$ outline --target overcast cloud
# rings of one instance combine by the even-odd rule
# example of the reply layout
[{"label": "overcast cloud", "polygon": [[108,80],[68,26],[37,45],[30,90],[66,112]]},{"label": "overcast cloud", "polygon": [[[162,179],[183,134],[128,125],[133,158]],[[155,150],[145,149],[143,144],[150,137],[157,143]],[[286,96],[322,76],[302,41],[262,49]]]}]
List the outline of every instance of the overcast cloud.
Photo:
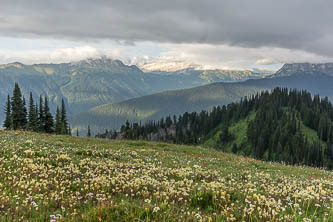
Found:
[{"label": "overcast cloud", "polygon": [[0,27],[0,35],[17,38],[52,39],[75,41],[97,42],[103,40],[119,40],[123,44],[133,44],[146,41],[158,44],[178,44],[192,46],[194,51],[197,45],[199,50],[204,45],[209,47],[214,46],[226,49],[235,49],[232,54],[240,49],[251,49],[257,63],[274,63],[284,58],[267,58],[261,55],[269,49],[288,50],[296,50],[288,52],[292,60],[300,56],[315,61],[333,57],[333,1],[325,0],[231,0],[170,0],[166,1],[152,0],[129,0],[125,1],[117,0],[51,0],[5,0],[1,2]]},{"label": "overcast cloud", "polygon": [[24,62],[26,64],[51,63],[65,63],[70,61],[73,62],[82,60],[90,58],[97,58],[105,56],[116,59],[120,59],[124,61],[128,60],[127,56],[126,56],[124,51],[116,49],[99,49],[94,47],[88,46],[83,46],[68,48],[63,48],[51,50],[34,50],[18,51],[14,51],[0,50],[0,57],[3,63],[10,63],[18,61]]}]

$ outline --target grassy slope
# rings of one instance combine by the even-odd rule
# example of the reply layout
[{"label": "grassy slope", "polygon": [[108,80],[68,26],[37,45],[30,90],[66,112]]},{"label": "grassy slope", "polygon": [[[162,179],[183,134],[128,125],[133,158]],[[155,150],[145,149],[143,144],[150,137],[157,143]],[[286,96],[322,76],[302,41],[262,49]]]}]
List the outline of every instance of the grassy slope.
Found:
[{"label": "grassy slope", "polygon": [[318,136],[316,131],[304,125],[302,121],[301,123],[301,130],[302,132],[306,137],[310,143],[318,143],[318,142],[324,145],[324,142],[320,140]]},{"label": "grassy slope", "polygon": [[63,221],[179,221],[225,221],[232,218],[238,221],[301,221],[305,218],[322,221],[333,220],[333,212],[330,208],[333,195],[333,172],[307,167],[294,167],[271,163],[267,163],[205,148],[139,141],[111,141],[63,136],[42,135],[20,132],[0,132],[0,221],[25,220],[36,221],[57,220],[61,217]]},{"label": "grassy slope", "polygon": [[[232,146],[235,143],[239,146],[247,141],[246,138],[248,123],[254,119],[255,117],[255,112],[252,112],[249,116],[244,119],[241,120],[236,123],[232,124],[229,128],[229,132],[235,136],[235,139],[224,147],[224,150],[227,151],[231,152]],[[204,143],[203,144],[204,147],[217,147],[218,140],[223,128],[223,124],[221,124],[213,130],[208,134]]]}]

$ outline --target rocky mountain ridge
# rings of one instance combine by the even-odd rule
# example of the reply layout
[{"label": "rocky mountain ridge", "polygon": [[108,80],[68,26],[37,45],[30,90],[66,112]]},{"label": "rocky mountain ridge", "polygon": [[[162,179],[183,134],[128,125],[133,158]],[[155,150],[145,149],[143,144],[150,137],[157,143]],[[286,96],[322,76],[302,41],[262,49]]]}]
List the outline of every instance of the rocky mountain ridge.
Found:
[{"label": "rocky mountain ridge", "polygon": [[294,63],[290,64],[285,64],[273,75],[271,76],[289,76],[293,74],[302,73],[313,74],[317,74],[319,73],[333,76],[333,63]]}]

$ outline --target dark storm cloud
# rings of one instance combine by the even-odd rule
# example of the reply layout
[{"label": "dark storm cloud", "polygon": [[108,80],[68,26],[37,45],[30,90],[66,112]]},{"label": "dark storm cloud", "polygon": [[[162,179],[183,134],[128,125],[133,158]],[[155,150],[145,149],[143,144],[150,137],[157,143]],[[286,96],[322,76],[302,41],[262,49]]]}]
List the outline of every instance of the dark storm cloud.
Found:
[{"label": "dark storm cloud", "polygon": [[268,46],[302,50],[328,56],[333,56],[333,1],[325,0],[317,0],[313,1],[305,0],[208,0],[105,0],[10,0],[1,1],[0,26],[0,34],[8,36],[29,37],[36,37],[97,40],[102,39],[112,39],[126,42],[145,41],[151,41],[177,43],[194,43],[225,44],[246,47],[264,47]]}]

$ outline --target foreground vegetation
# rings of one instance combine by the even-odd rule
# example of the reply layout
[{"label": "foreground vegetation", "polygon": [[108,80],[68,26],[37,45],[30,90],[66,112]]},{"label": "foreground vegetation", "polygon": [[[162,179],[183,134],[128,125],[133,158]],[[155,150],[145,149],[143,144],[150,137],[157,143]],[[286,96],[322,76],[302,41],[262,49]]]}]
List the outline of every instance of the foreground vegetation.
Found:
[{"label": "foreground vegetation", "polygon": [[333,221],[333,172],[307,167],[294,167],[271,163],[267,163],[248,158],[222,153],[215,150],[196,147],[138,141],[112,141],[21,132],[0,131],[0,221],[173,221],[322,221]]}]

